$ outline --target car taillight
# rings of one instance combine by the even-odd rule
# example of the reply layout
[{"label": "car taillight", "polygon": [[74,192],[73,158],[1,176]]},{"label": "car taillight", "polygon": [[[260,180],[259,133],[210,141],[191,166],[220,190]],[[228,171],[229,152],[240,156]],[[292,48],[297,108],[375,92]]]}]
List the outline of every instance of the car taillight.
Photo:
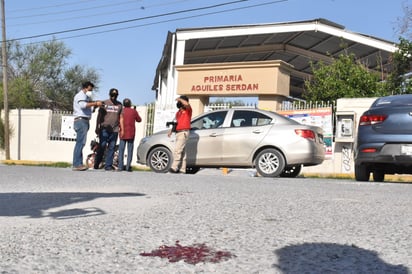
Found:
[{"label": "car taillight", "polygon": [[360,120],[359,125],[361,126],[368,125],[372,125],[376,124],[381,123],[387,118],[387,115],[377,115],[373,114],[371,115],[367,114],[369,115],[362,115],[360,118]]},{"label": "car taillight", "polygon": [[361,150],[361,152],[366,153],[373,153],[377,152],[377,149],[375,148],[365,148]]},{"label": "car taillight", "polygon": [[297,129],[296,128],[295,133],[298,135],[304,138],[308,139],[315,140],[315,134],[312,130],[302,129]]}]

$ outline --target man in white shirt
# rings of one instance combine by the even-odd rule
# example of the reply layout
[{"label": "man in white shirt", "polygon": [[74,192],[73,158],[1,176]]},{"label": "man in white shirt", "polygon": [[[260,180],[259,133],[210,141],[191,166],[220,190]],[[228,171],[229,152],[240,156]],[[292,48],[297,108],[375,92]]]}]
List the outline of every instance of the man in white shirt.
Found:
[{"label": "man in white shirt", "polygon": [[73,102],[74,127],[76,134],[76,143],[74,148],[73,157],[73,171],[82,171],[88,169],[83,163],[83,149],[86,143],[87,137],[87,133],[89,129],[89,122],[91,118],[92,112],[92,107],[99,107],[103,105],[101,101],[91,101],[92,91],[95,85],[89,81],[82,84],[82,88],[75,96]]}]

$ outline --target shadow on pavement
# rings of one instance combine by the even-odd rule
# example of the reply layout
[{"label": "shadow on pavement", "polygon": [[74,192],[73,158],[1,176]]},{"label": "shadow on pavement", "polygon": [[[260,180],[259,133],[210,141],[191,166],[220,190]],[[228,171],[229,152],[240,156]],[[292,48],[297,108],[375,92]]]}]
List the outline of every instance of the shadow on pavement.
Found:
[{"label": "shadow on pavement", "polygon": [[282,273],[286,274],[297,273],[359,273],[365,273],[384,274],[388,273],[395,274],[405,274],[409,273],[408,268],[402,265],[392,265],[385,262],[379,258],[377,252],[368,250],[351,245],[344,245],[329,243],[304,243],[306,244],[288,246],[277,250],[274,252],[279,259],[278,264],[272,265]]},{"label": "shadow on pavement", "polygon": [[145,196],[145,194],[135,193],[106,193],[84,192],[26,192],[12,193],[0,193],[0,216],[10,217],[21,216],[27,216],[31,218],[35,218],[50,217],[56,219],[64,219],[78,217],[85,217],[105,214],[105,211],[92,207],[85,208],[65,209],[45,215],[43,211],[71,204],[89,201],[99,198],[110,198]]}]

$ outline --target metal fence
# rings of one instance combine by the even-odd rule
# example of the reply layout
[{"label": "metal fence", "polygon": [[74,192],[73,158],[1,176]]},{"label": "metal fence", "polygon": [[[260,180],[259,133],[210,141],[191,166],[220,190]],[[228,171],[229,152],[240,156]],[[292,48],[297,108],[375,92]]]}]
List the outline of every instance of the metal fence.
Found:
[{"label": "metal fence", "polygon": [[49,140],[66,141],[75,141],[75,137],[73,136],[65,136],[63,128],[63,122],[66,118],[70,119],[73,115],[71,111],[53,111],[51,116],[50,127],[49,136]]},{"label": "metal fence", "polygon": [[[52,111],[49,135],[49,140],[68,141],[75,141],[75,138],[72,136],[68,136],[70,137],[64,135],[63,124],[66,118],[72,117],[72,112],[68,111]],[[335,106],[333,102],[312,102],[296,101],[292,102],[288,101],[282,102],[281,110],[293,110],[312,109],[317,108],[332,107],[333,113],[334,117],[334,112]],[[154,127],[155,111],[155,104],[146,104],[146,128],[145,135],[148,136],[153,134]],[[243,108],[257,108],[257,105],[252,103],[239,106],[240,105],[234,105],[230,103],[225,103],[221,104],[210,104],[205,106],[205,112],[223,109],[242,107]]]},{"label": "metal fence", "polygon": [[292,101],[294,102],[288,101],[284,101],[281,106],[281,110],[302,110],[311,109],[328,108],[330,107],[332,111],[332,121],[333,129],[335,129],[336,117],[336,102],[332,101],[314,101],[316,102],[308,101],[310,102],[304,101]]},{"label": "metal fence", "polygon": [[154,103],[146,105],[147,109],[145,110],[147,111],[146,116],[146,136],[152,135],[153,133],[154,127],[155,109],[155,104]]},{"label": "metal fence", "polygon": [[326,101],[327,102],[321,101],[314,101],[316,102],[308,101],[310,102],[302,101],[284,101],[281,106],[281,110],[293,110],[312,109],[330,107],[332,107],[333,112],[335,109],[335,104],[334,102]]},{"label": "metal fence", "polygon": [[221,104],[210,104],[205,106],[205,112],[210,111],[218,110],[222,109],[235,108],[239,107],[244,108],[255,108],[258,106],[255,104],[251,104],[253,103],[242,105],[234,105],[230,103],[225,103]]}]

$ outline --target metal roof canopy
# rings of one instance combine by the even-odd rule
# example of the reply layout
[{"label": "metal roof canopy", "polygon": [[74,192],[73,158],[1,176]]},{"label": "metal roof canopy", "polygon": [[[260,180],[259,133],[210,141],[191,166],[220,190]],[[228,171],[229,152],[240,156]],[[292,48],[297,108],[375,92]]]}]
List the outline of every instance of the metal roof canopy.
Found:
[{"label": "metal roof canopy", "polygon": [[[310,62],[319,62],[330,63],[332,58],[336,58],[343,53],[353,53],[364,64],[370,69],[385,75],[390,69],[389,59],[391,55],[397,48],[395,43],[374,37],[348,31],[343,26],[324,19],[314,19],[316,20],[281,23],[217,27],[177,29],[175,33],[169,32],[162,56],[156,71],[156,76],[154,80],[153,90],[158,88],[159,75],[164,75],[165,71],[170,63],[171,49],[175,48],[173,36],[175,35],[177,41],[185,41],[184,59],[182,64],[197,64],[231,62],[263,61],[272,60],[282,60],[292,65],[294,69],[291,73],[290,93],[291,97],[301,97],[305,80],[310,78],[311,74]],[[176,60],[172,60],[174,65]]]}]

